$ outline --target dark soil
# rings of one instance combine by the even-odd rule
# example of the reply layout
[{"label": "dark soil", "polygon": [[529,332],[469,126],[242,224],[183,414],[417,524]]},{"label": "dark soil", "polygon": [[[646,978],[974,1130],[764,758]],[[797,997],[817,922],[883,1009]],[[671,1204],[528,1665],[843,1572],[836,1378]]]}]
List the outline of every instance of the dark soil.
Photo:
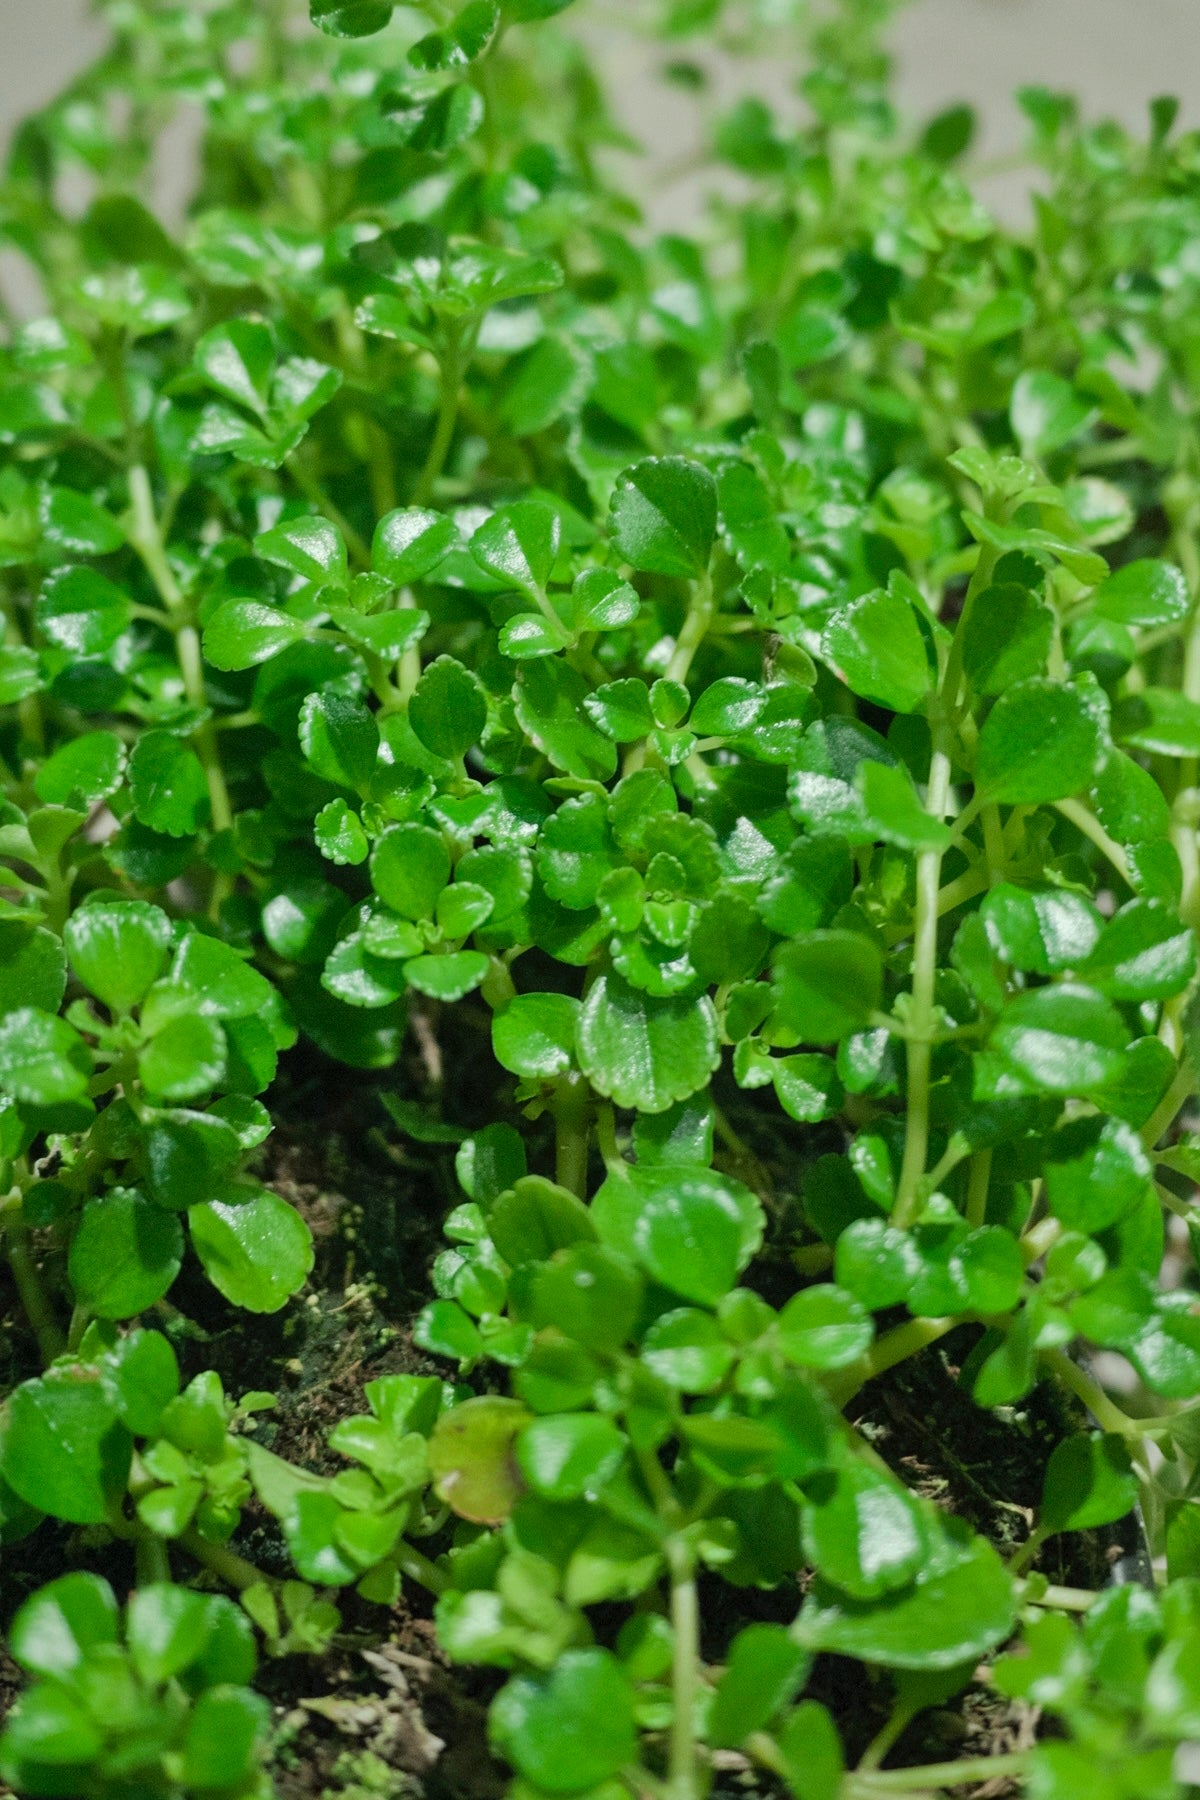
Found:
[{"label": "dark soil", "polygon": [[[173,1337],[185,1377],[215,1367],[231,1395],[266,1387],[279,1399],[257,1428],[261,1442],[317,1471],[341,1466],[325,1444],[335,1421],[363,1407],[363,1382],[393,1371],[434,1372],[435,1365],[411,1343],[411,1320],[429,1295],[428,1269],[441,1244],[441,1219],[456,1199],[451,1142],[400,1137],[377,1096],[381,1078],[338,1069],[300,1052],[271,1096],[277,1129],[261,1153],[259,1174],[301,1210],[314,1232],[318,1256],[307,1298],[277,1315],[257,1318],[225,1305],[195,1266],[186,1267],[157,1323]],[[386,1615],[346,1591],[337,1596],[345,1628],[327,1655],[265,1662],[258,1681],[277,1709],[273,1775],[282,1800],[496,1800],[505,1778],[487,1752],[485,1708],[499,1681],[494,1672],[450,1668],[436,1646],[427,1595],[412,1589]],[[1053,1389],[1041,1387],[1018,1407],[993,1414],[977,1409],[955,1379],[976,1332],[968,1326],[863,1391],[852,1407],[853,1423],[914,1489],[967,1520],[1006,1553],[1027,1537],[1049,1450],[1080,1417]],[[1030,1744],[1040,1727],[1036,1712],[995,1696],[983,1679],[943,1709],[920,1715],[891,1754],[892,1764],[998,1754]],[[732,1122],[717,1160],[765,1194],[775,1229],[759,1278],[765,1295],[779,1303],[796,1280],[785,1250],[797,1171],[794,1152],[734,1090],[728,1097]],[[77,1561],[99,1570],[123,1593],[135,1579],[129,1549],[49,1522],[4,1555],[3,1615],[7,1619],[28,1593]],[[1049,1542],[1038,1565],[1054,1583],[1092,1589],[1137,1572],[1138,1527],[1134,1522]],[[889,1682],[842,1658],[820,1658],[810,1691],[832,1708],[853,1759],[889,1714]],[[736,1631],[753,1619],[791,1620],[801,1595],[799,1583],[769,1593],[732,1587],[713,1578],[703,1594],[707,1659],[720,1664]],[[469,1036],[449,1048],[442,1113],[465,1131],[486,1121],[463,1110],[490,1082],[474,1080],[482,1049]],[[280,1533],[268,1514],[250,1505],[237,1545],[269,1573],[290,1574]],[[769,1781],[725,1757],[714,1788],[719,1800],[776,1792]],[[0,1392],[37,1369],[22,1331],[0,1338]],[[442,1072],[428,1057],[399,1073],[410,1094],[437,1090]],[[20,1685],[17,1670],[0,1651],[0,1716]],[[1011,1783],[972,1789],[978,1800],[1014,1793]],[[15,1298],[0,1293],[0,1317],[16,1315]]]}]

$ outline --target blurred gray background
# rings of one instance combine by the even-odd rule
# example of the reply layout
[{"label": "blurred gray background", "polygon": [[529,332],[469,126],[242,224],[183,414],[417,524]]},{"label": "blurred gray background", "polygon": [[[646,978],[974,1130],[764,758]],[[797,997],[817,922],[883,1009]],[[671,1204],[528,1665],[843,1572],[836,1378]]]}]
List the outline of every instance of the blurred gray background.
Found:
[{"label": "blurred gray background", "polygon": [[[1034,81],[1080,94],[1087,111],[1141,126],[1148,99],[1168,91],[1183,98],[1185,122],[1200,125],[1200,0],[912,0],[895,28],[900,104],[917,117],[957,100],[975,104],[984,126],[977,149],[991,159],[1018,147],[1023,131],[1011,96],[1018,86]],[[96,48],[100,37],[85,0],[0,0],[0,142],[22,114],[47,100]],[[620,30],[621,0],[584,0],[575,14],[613,77],[616,106],[628,129],[669,165],[685,160],[695,143],[695,115],[686,97],[663,90],[654,80],[645,45]],[[691,221],[699,196],[685,180],[655,200],[654,224]],[[1010,214],[1020,203],[1020,178],[994,178],[982,191],[991,202]],[[791,72],[777,62],[761,70],[764,97],[786,99]],[[173,199],[181,183],[169,173],[163,195]]]}]

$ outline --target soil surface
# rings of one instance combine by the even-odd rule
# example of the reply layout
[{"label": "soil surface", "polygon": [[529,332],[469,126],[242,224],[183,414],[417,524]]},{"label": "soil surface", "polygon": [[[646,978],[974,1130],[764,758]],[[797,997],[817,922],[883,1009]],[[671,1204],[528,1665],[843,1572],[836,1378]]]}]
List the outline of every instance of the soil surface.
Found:
[{"label": "soil surface", "polygon": [[[470,1117],[468,1095],[487,1091],[484,1048],[468,1036],[443,1051],[453,1075],[441,1067],[430,1036],[412,1064],[383,1079],[394,1092],[444,1094],[441,1132],[414,1098],[405,1121],[423,1134],[399,1133],[379,1098],[381,1081],[296,1052],[271,1098],[277,1128],[260,1153],[259,1174],[300,1210],[313,1230],[318,1257],[306,1298],[275,1316],[255,1317],[225,1305],[195,1266],[186,1267],[155,1321],[175,1343],[184,1376],[215,1367],[231,1394],[264,1387],[278,1396],[256,1430],[260,1442],[318,1472],[341,1466],[325,1439],[336,1420],[363,1408],[362,1384],[388,1371],[436,1372],[436,1365],[411,1343],[411,1322],[429,1294],[429,1267],[441,1244],[441,1219],[455,1200],[453,1140],[490,1116]],[[337,1596],[345,1628],[326,1655],[265,1661],[258,1682],[276,1709],[272,1773],[281,1800],[499,1800],[506,1778],[486,1748],[486,1708],[501,1675],[449,1666],[436,1646],[427,1594],[409,1588],[388,1614],[344,1591]],[[955,1379],[977,1333],[968,1326],[862,1391],[850,1411],[854,1424],[910,1486],[986,1534],[1004,1554],[1027,1537],[1049,1451],[1081,1418],[1055,1390],[1042,1386],[1018,1407],[988,1414],[975,1407]],[[789,1128],[731,1087],[717,1162],[757,1187],[773,1223],[756,1282],[778,1304],[796,1284],[786,1245],[793,1235],[799,1144],[788,1142]],[[915,1720],[890,1754],[889,1764],[999,1754],[1028,1745],[1042,1728],[1035,1710],[994,1695],[982,1670],[963,1695]],[[135,1578],[127,1547],[49,1521],[4,1554],[3,1622],[30,1591],[74,1564],[97,1568],[124,1594]],[[1137,1521],[1048,1542],[1037,1565],[1055,1583],[1088,1589],[1139,1576]],[[888,1716],[889,1682],[842,1658],[822,1657],[810,1691],[832,1708],[853,1760]],[[769,1592],[734,1588],[713,1578],[702,1593],[706,1660],[719,1665],[735,1632],[754,1619],[791,1621],[801,1597],[801,1582]],[[237,1545],[268,1573],[291,1573],[277,1524],[255,1503],[247,1506]],[[722,1757],[713,1792],[722,1800],[778,1793],[769,1780],[729,1756]],[[25,1334],[15,1327],[0,1338],[0,1391],[37,1371]],[[0,1651],[0,1715],[18,1689],[18,1670]],[[970,1789],[976,1800],[997,1800],[1017,1790],[1003,1780]],[[15,1296],[0,1291],[0,1318],[17,1318]]]}]

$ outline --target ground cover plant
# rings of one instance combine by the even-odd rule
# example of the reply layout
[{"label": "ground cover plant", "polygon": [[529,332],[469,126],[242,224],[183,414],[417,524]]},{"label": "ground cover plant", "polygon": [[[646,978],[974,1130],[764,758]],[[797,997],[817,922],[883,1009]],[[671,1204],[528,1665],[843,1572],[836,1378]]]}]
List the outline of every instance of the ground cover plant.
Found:
[{"label": "ground cover plant", "polygon": [[[0,192],[3,241],[37,273],[42,310],[6,316],[0,360],[0,773],[0,1223],[6,1260],[0,1509],[10,1665],[28,1678],[0,1736],[0,1776],[19,1795],[135,1800],[299,1793],[275,1695],[356,1645],[391,1673],[399,1619],[433,1614],[438,1658],[487,1715],[494,1766],[349,1755],[326,1793],[484,1795],[501,1766],[515,1799],[698,1800],[713,1791],[838,1800],[951,1791],[1152,1800],[1185,1794],[1200,1721],[1200,1361],[1191,1107],[1200,1067],[1200,668],[1199,143],[1160,101],[1136,138],[1035,87],[1022,96],[1039,187],[1028,229],[1001,229],[970,190],[971,115],[955,108],[913,131],[886,98],[885,0],[837,0],[827,11],[676,0],[638,15],[666,78],[695,95],[714,174],[712,214],[692,236],[647,234],[568,0],[313,0],[311,22],[280,0],[103,0],[110,50],[14,140]],[[290,1450],[264,1320],[298,1332],[333,1278],[272,1147],[299,1113],[383,1194],[412,1257],[390,1289],[347,1223],[336,1335],[390,1320],[403,1353]],[[796,113],[706,101],[705,57],[763,43],[796,63]],[[201,122],[196,183],[182,228],[167,231],[149,205],[162,139],[180,107]],[[960,1721],[983,1704],[1024,1721],[1013,1742],[930,1754],[925,1720]],[[911,1455],[894,1423],[919,1390],[934,1451]]]}]

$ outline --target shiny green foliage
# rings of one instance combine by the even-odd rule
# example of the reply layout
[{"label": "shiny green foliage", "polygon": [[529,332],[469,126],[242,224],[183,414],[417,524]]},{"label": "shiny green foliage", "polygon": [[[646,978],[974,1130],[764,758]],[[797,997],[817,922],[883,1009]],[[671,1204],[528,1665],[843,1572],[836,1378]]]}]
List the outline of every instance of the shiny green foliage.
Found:
[{"label": "shiny green foliage", "polygon": [[[907,1722],[954,1699],[989,1660],[994,1687],[1058,1717],[1057,1734],[996,1764],[1039,1800],[1178,1800],[1200,1724],[1200,1391],[1197,934],[1200,923],[1200,464],[1196,449],[1200,148],[1159,101],[1142,139],[1034,87],[1021,95],[1039,194],[1027,230],[1003,230],[970,189],[971,113],[954,107],[913,133],[887,97],[886,0],[647,0],[677,84],[704,97],[711,47],[763,43],[797,67],[803,112],[705,102],[713,229],[653,237],[601,154],[615,135],[569,0],[333,0],[187,7],[107,3],[114,47],[16,137],[0,180],[0,241],[37,275],[41,312],[0,326],[0,1232],[12,1277],[13,1375],[0,1407],[0,1536],[136,1564],[129,1604],[81,1569],[35,1592],[9,1622],[12,1655],[32,1681],[0,1737],[0,1774],[18,1793],[81,1800],[267,1800],[266,1705],[249,1690],[256,1656],[320,1653],[341,1628],[335,1589],[386,1610],[419,1583],[450,1662],[496,1670],[488,1732],[518,1800],[695,1800],[760,1772],[797,1800],[967,1788],[989,1770],[905,1767]],[[204,1359],[197,1293],[228,1318],[295,1307],[315,1264],[310,1230],[265,1154],[277,1067],[300,1041],[315,1094],[362,1070],[385,1120],[438,1168],[414,1206],[458,1188],[412,1335],[439,1373],[381,1375],[309,1469],[272,1449],[266,1393],[231,1397]],[[859,1394],[919,1354],[1018,1434],[1039,1382],[1071,1390],[1024,1542],[996,1544],[913,1488]],[[1088,1532],[1092,1567],[1143,1523],[1164,1584],[1083,1593],[1052,1578],[1057,1540]],[[169,230],[152,211],[157,135],[186,100],[203,138],[185,223]],[[857,1769],[859,1724],[826,1710],[825,1656],[862,1663],[861,1690],[891,1707]]]}]

